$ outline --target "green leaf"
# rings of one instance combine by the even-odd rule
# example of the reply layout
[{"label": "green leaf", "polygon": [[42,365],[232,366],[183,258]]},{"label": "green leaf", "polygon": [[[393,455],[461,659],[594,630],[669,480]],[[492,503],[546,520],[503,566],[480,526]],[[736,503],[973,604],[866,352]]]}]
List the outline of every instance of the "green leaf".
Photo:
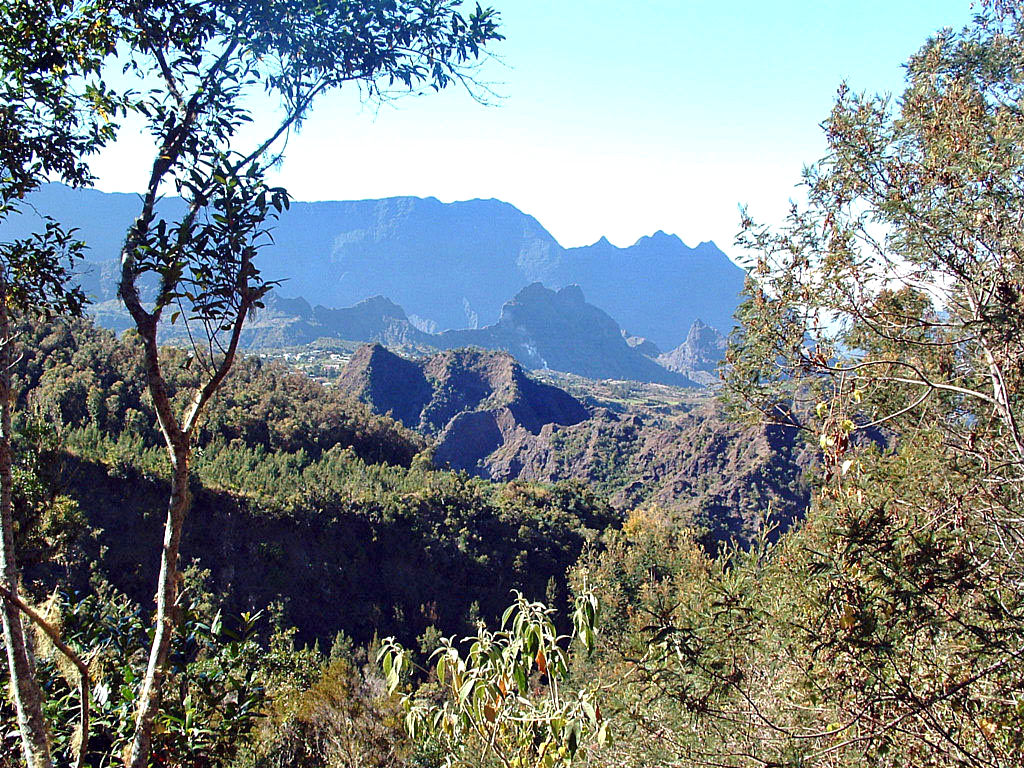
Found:
[{"label": "green leaf", "polygon": [[464,705],[473,689],[476,681],[471,677],[462,684],[458,694],[459,703]]},{"label": "green leaf", "polygon": [[595,708],[593,704],[586,700],[581,701],[581,707],[592,724],[597,724],[597,716]]}]

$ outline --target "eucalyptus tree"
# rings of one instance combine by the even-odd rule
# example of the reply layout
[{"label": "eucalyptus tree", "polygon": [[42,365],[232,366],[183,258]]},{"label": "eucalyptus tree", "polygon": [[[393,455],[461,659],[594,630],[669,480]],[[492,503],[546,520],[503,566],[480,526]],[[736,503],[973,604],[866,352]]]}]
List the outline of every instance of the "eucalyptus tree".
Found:
[{"label": "eucalyptus tree", "polygon": [[[189,505],[189,470],[193,438],[205,408],[231,370],[246,318],[258,307],[272,284],[259,271],[257,253],[269,240],[268,223],[289,205],[285,190],[268,186],[265,172],[280,159],[286,141],[320,95],[347,84],[360,90],[364,98],[377,99],[462,83],[471,88],[473,71],[488,45],[500,39],[495,11],[478,6],[464,13],[461,0],[135,0],[117,9],[127,40],[125,72],[140,81],[135,109],[145,117],[156,149],[138,213],[123,242],[119,294],[134,321],[145,359],[147,381],[172,468],[156,602],[156,624],[127,763],[134,768],[148,765],[180,587],[177,556]],[[157,338],[162,320],[186,324],[200,381],[191,393],[172,396]],[[165,218],[157,202],[170,191],[184,201],[184,214],[174,219]],[[273,121],[254,115],[250,106],[257,98],[272,99],[278,107]]]},{"label": "eucalyptus tree", "polygon": [[[99,77],[104,61],[115,51],[116,31],[107,18],[110,3],[103,0],[9,0],[0,6],[0,224],[16,214],[27,214],[25,197],[50,179],[81,186],[90,180],[87,157],[112,138],[119,104]],[[70,284],[72,264],[83,248],[71,232],[50,217],[40,217],[36,231],[28,237],[0,242],[0,581],[3,609],[0,614],[24,758],[30,768],[50,766],[51,758],[39,689],[22,622],[23,615],[35,616],[21,598],[12,506],[12,414],[13,318],[42,314],[81,312],[85,295]],[[87,686],[83,685],[81,741],[86,741],[88,714]]]}]

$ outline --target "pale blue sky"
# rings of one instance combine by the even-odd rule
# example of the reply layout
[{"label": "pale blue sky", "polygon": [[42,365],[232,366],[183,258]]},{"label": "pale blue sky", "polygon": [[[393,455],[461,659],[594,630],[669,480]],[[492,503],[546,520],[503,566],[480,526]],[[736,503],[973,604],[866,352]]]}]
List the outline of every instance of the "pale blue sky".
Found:
[{"label": "pale blue sky", "polygon": [[[354,93],[338,93],[322,100],[291,145],[277,177],[298,200],[355,199],[402,195],[435,196],[445,201],[492,197],[505,200],[537,218],[565,246],[589,244],[604,235],[620,246],[659,229],[680,235],[689,244],[712,239],[729,252],[738,223],[737,204],[747,203],[755,217],[777,221],[795,195],[802,165],[818,158],[824,147],[818,125],[828,113],[838,84],[846,78],[855,90],[900,91],[903,63],[933,32],[945,26],[963,27],[973,13],[969,0],[826,2],[696,2],[661,0],[491,0],[502,13],[505,41],[495,48],[501,60],[488,62],[479,74],[501,94],[493,106],[482,106],[458,90],[404,99],[376,110],[362,105]],[[134,191],[142,186],[149,147],[137,131],[128,131],[117,147],[98,160],[99,187],[109,191]]]}]

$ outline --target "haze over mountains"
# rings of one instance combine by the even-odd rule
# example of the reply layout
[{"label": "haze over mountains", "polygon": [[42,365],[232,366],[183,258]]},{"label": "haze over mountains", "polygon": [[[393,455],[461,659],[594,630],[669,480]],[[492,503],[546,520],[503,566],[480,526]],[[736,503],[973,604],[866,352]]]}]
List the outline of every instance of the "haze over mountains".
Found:
[{"label": "haze over mountains", "polygon": [[618,324],[605,312],[587,301],[580,286],[571,285],[554,292],[537,282],[525,288],[503,306],[499,322],[486,328],[443,332],[439,338],[441,348],[473,346],[509,351],[528,368],[564,371],[595,379],[628,379],[685,386],[693,383],[686,377],[666,369],[629,344]]},{"label": "haze over mountains", "polygon": [[[283,281],[280,292],[326,308],[346,308],[370,297],[383,296],[402,308],[413,326],[430,331],[473,329],[498,324],[507,301],[535,281],[554,291],[577,283],[589,303],[607,313],[631,335],[648,338],[662,349],[671,349],[683,342],[696,319],[727,333],[744,275],[712,242],[689,248],[677,237],[660,232],[627,248],[617,248],[605,240],[583,248],[564,249],[534,218],[499,200],[477,200],[447,204],[431,199],[405,197],[366,201],[294,203],[273,229],[274,244],[266,246],[260,261],[265,278]],[[51,183],[34,195],[30,201],[36,210],[77,229],[89,248],[84,287],[99,303],[116,299],[116,261],[123,236],[139,206],[136,195],[71,189]],[[29,215],[4,225],[3,238],[21,236],[39,223]],[[101,322],[117,327],[116,308],[98,306]],[[182,201],[170,197],[161,203],[167,215],[177,212]]]},{"label": "haze over mountains", "polygon": [[[710,367],[679,365],[671,369],[656,360],[660,352],[654,343],[627,338],[615,320],[599,308],[587,302],[579,286],[572,285],[555,292],[533,282],[504,304],[498,322],[482,328],[451,330],[436,334],[415,328],[403,308],[383,296],[369,298],[343,310],[312,306],[302,298],[291,299],[269,294],[265,308],[248,324],[242,340],[251,348],[275,348],[304,345],[322,338],[372,342],[414,353],[471,347],[508,352],[527,368],[560,370],[595,379],[619,379],[692,386],[694,382],[691,372],[713,370],[722,354],[711,344],[684,357],[697,363],[712,359]],[[684,346],[697,338],[691,331]],[[167,331],[183,333],[180,325]]]}]

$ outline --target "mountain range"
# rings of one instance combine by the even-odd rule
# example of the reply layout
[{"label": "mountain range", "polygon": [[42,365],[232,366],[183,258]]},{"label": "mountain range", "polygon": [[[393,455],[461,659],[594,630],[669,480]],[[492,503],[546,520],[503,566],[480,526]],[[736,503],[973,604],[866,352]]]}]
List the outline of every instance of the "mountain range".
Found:
[{"label": "mountain range", "polygon": [[[554,290],[577,284],[594,305],[601,308],[632,335],[648,339],[663,350],[679,345],[696,319],[727,333],[743,282],[743,271],[710,241],[690,249],[676,236],[659,232],[620,249],[604,239],[583,248],[563,248],[536,219],[497,199],[444,203],[432,198],[397,197],[379,200],[294,203],[275,225],[273,240],[261,254],[261,270],[266,279],[282,281],[281,292],[301,297],[312,306],[348,307],[373,296],[384,296],[406,310],[410,324],[422,331],[472,330],[500,323],[504,304],[525,287],[537,281]],[[117,260],[123,237],[139,207],[138,196],[48,184],[30,196],[28,210],[51,216],[74,228],[89,247],[82,276],[83,286],[97,304],[97,318],[114,328],[125,321],[110,302],[116,299]],[[4,221],[0,238],[22,237],[39,225],[32,213]],[[182,200],[168,196],[157,211],[168,218],[182,212]]]},{"label": "mountain range", "polygon": [[[303,299],[286,299],[271,293],[264,308],[247,326],[244,339],[249,348],[299,346],[324,338],[380,343],[394,349],[417,353],[468,347],[508,352],[528,369],[554,369],[596,379],[620,379],[688,386],[695,384],[684,367],[669,369],[655,359],[660,351],[651,342],[626,336],[613,318],[587,301],[578,285],[554,291],[534,282],[505,303],[497,323],[480,328],[428,333],[414,326],[403,308],[383,296],[372,297],[344,310],[311,305]],[[715,353],[715,349],[693,350],[684,359],[697,361]],[[691,333],[683,346],[704,340]],[[167,329],[169,333],[183,333],[180,327]]]}]

